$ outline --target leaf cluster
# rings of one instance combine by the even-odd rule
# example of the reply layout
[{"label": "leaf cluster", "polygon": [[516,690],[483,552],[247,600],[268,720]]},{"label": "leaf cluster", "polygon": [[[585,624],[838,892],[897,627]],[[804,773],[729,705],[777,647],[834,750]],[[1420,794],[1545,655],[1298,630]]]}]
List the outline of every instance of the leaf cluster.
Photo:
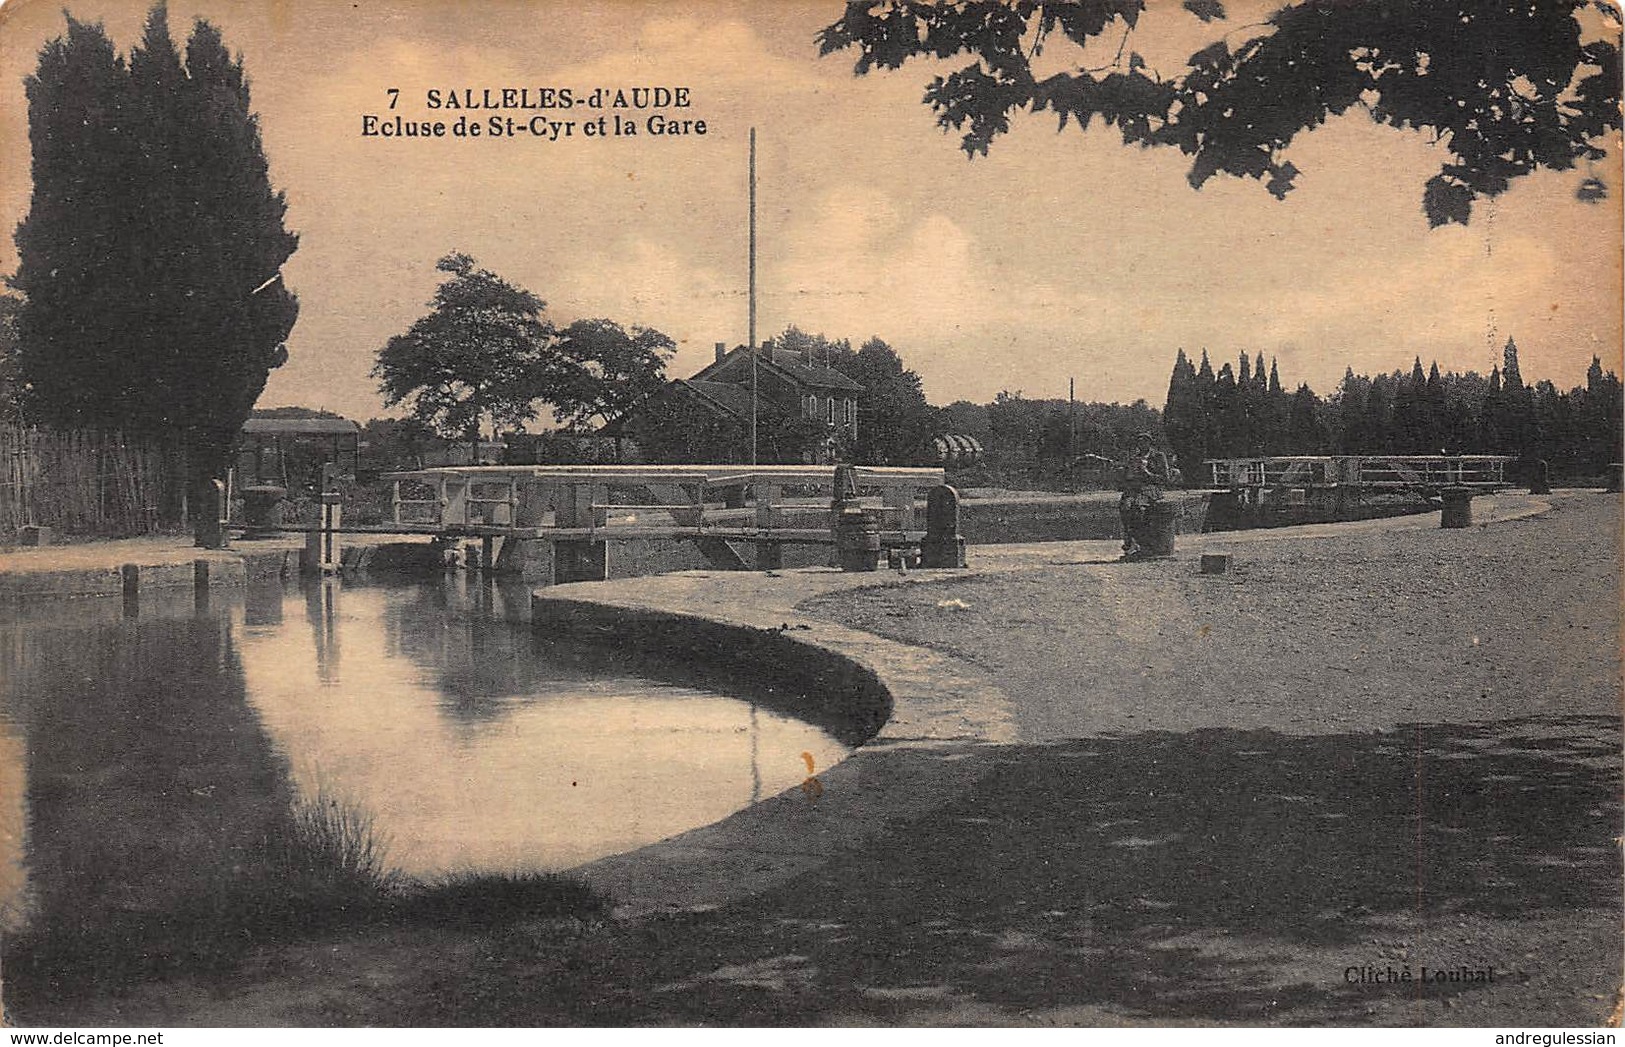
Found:
[{"label": "leaf cluster", "polygon": [[[1502,193],[1515,179],[1541,168],[1564,170],[1604,155],[1600,140],[1621,128],[1619,16],[1599,0],[1296,0],[1260,23],[1233,30],[1190,56],[1178,74],[1164,80],[1126,47],[1145,7],[1142,0],[855,0],[817,37],[821,54],[856,49],[855,73],[898,68],[911,58],[970,61],[929,83],[924,98],[942,128],[957,131],[968,156],[983,155],[1019,112],[1054,112],[1062,130],[1072,121],[1085,130],[1096,117],[1119,129],[1125,144],[1176,148],[1191,158],[1189,181],[1197,189],[1218,173],[1257,179],[1277,198],[1284,198],[1301,172],[1281,154],[1299,134],[1359,106],[1380,124],[1428,130],[1451,157],[1424,187],[1422,206],[1431,225],[1468,221],[1473,200]],[[1039,79],[1031,64],[1054,32],[1081,48],[1110,27],[1124,32],[1115,61],[1101,69],[1078,68]],[[1225,19],[1219,0],[1185,0],[1183,8],[1206,23]],[[1607,191],[1599,179],[1588,177],[1576,192],[1581,200],[1597,200]],[[1606,39],[1588,39],[1581,22],[1606,24]]]}]

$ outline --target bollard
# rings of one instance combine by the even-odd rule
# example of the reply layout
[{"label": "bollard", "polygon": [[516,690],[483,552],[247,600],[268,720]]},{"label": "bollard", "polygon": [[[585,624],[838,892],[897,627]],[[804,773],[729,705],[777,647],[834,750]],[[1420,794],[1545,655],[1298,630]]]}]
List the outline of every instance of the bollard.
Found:
[{"label": "bollard", "polygon": [[1531,465],[1529,479],[1529,493],[1536,495],[1546,495],[1551,493],[1550,480],[1550,467],[1548,461],[1543,459],[1535,459]]},{"label": "bollard", "polygon": [[1141,533],[1135,536],[1142,557],[1164,558],[1174,556],[1177,525],[1177,508],[1167,501],[1157,501],[1144,508],[1141,520]]},{"label": "bollard", "polygon": [[1441,492],[1443,504],[1441,515],[1441,528],[1448,529],[1469,528],[1472,524],[1471,501],[1473,491],[1466,487],[1446,487]]},{"label": "bollard", "polygon": [[833,540],[832,566],[848,571],[876,570],[878,566],[879,552],[878,523],[874,534],[875,553],[872,561],[865,568],[863,554],[868,543],[862,509],[858,502],[858,490],[855,467],[848,464],[837,464],[834,469],[830,510],[830,524]]},{"label": "bollard", "polygon": [[924,568],[943,568],[958,569],[966,567],[965,542],[959,531],[960,514],[959,497],[955,488],[945,484],[932,488],[927,497],[926,516],[926,532],[920,547],[920,566]]}]

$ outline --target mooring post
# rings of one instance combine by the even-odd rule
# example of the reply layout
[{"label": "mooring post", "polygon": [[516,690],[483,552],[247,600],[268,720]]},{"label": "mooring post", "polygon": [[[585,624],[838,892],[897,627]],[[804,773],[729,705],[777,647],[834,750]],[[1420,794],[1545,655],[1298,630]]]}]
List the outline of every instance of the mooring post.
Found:
[{"label": "mooring post", "polygon": [[1471,501],[1473,493],[1471,488],[1463,486],[1445,487],[1441,492],[1442,501],[1441,528],[1448,529],[1471,528],[1472,522]]},{"label": "mooring post", "polygon": [[877,570],[881,546],[878,520],[874,514],[865,511],[859,503],[855,468],[847,464],[836,465],[833,483],[834,496],[831,505],[831,522],[836,566],[845,571],[872,571]]},{"label": "mooring post", "polygon": [[926,532],[921,544],[921,568],[966,568],[965,542],[959,531],[960,516],[959,497],[955,488],[945,484],[934,487],[928,494],[926,510]]},{"label": "mooring post", "polygon": [[1529,470],[1529,493],[1535,495],[1546,495],[1551,493],[1550,480],[1550,468],[1547,460],[1537,458],[1532,461]]}]

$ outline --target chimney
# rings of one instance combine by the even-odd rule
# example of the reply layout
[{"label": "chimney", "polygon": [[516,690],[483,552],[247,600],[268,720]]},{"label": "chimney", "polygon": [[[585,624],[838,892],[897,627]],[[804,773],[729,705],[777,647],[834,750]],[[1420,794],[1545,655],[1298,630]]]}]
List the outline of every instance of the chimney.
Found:
[{"label": "chimney", "polygon": [[723,359],[726,353],[725,342],[721,341],[714,342],[715,361],[720,363]]}]

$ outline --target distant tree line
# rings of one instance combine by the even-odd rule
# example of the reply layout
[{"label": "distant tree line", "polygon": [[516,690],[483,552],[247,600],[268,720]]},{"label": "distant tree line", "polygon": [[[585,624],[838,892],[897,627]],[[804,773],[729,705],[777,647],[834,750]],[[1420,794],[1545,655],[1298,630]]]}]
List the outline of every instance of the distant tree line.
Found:
[{"label": "distant tree line", "polygon": [[[899,351],[878,335],[853,348],[851,341],[807,333],[793,324],[769,341],[769,349],[799,351],[809,363],[831,367],[862,385],[857,440],[836,434],[841,459],[871,465],[916,465],[933,461],[932,437],[949,433],[972,437],[984,448],[975,465],[953,470],[958,483],[981,486],[1072,488],[1113,483],[1112,468],[1105,462],[1125,455],[1137,432],[1160,430],[1160,412],[1142,400],[1127,405],[1026,398],[1021,391],[1002,391],[987,405],[960,400],[942,408],[927,402],[920,376],[906,365]],[[823,439],[827,435],[821,422],[816,433],[801,432],[805,419],[785,419],[786,431],[762,434],[793,450],[797,439]]]},{"label": "distant tree line", "polygon": [[974,437],[983,447],[982,461],[954,478],[962,485],[1050,489],[1073,489],[1114,485],[1116,476],[1113,464],[1127,453],[1139,431],[1160,432],[1161,413],[1142,399],[1129,404],[1026,398],[1021,391],[1003,391],[987,404],[956,401],[938,411],[939,430]]},{"label": "distant tree line", "polygon": [[1166,439],[1187,477],[1199,479],[1203,459],[1268,455],[1359,454],[1502,454],[1545,459],[1559,475],[1593,477],[1621,458],[1621,382],[1594,357],[1584,385],[1563,393],[1549,379],[1527,384],[1520,372],[1516,343],[1509,338],[1500,364],[1486,377],[1471,371],[1441,373],[1435,361],[1425,372],[1418,356],[1410,370],[1367,376],[1347,369],[1338,389],[1324,400],[1302,382],[1289,394],[1281,385],[1276,362],[1242,353],[1235,369],[1227,361],[1215,372],[1205,350],[1195,365],[1181,349],[1176,357],[1163,416]]}]

